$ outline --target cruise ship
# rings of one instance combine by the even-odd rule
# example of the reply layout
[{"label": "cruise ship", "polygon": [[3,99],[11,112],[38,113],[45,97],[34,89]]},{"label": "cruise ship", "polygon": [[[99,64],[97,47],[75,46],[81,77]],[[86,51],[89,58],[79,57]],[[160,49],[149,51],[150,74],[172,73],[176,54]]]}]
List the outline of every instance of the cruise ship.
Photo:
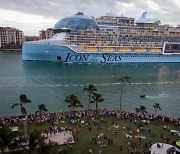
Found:
[{"label": "cruise ship", "polygon": [[143,12],[140,18],[136,20],[133,18],[122,16],[117,16],[110,14],[96,18],[86,16],[83,12],[79,12],[72,16],[62,19],[55,24],[54,28],[40,31],[41,37],[45,39],[23,43],[22,52],[22,60],[30,60],[49,61],[67,63],[125,63],[142,62],[146,63],[159,62],[165,62],[180,63],[180,26],[174,27],[166,25],[162,25],[158,19],[152,19],[147,17],[147,12]]}]

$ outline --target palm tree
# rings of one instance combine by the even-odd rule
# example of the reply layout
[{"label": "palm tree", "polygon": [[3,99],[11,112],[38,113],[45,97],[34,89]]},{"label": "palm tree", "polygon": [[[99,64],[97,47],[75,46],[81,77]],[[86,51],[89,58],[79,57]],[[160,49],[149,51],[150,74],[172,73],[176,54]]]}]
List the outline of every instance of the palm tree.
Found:
[{"label": "palm tree", "polygon": [[159,103],[155,103],[153,106],[155,110],[155,117],[157,113],[158,108],[160,111],[161,109],[161,108]]},{"label": "palm tree", "polygon": [[46,144],[48,143],[42,142],[41,143],[40,141],[39,146],[36,150],[36,153],[39,154],[53,154],[51,153],[55,154],[58,153],[57,150],[57,148],[54,143],[51,143],[53,142]]},{"label": "palm tree", "polygon": [[30,132],[29,137],[29,148],[32,149],[37,147],[39,142],[43,140],[42,139],[41,135],[38,131],[34,130]]},{"label": "palm tree", "polygon": [[23,105],[23,104],[30,103],[31,103],[31,100],[27,99],[27,96],[25,94],[21,94],[23,95],[20,95],[20,102],[18,103],[16,103],[12,105],[12,109],[16,106],[18,106],[19,104],[21,111],[22,115],[26,115],[27,113],[27,112],[24,106]]},{"label": "palm tree", "polygon": [[38,114],[38,112],[41,117],[42,113],[48,112],[48,110],[47,110],[45,105],[44,104],[40,104],[39,106],[38,104],[38,109],[35,114]]},{"label": "palm tree", "polygon": [[92,95],[96,90],[97,92],[97,90],[93,84],[89,84],[87,88],[86,86],[84,89],[84,91],[87,91],[89,96],[89,97],[88,110],[90,105]]},{"label": "palm tree", "polygon": [[18,134],[16,134],[9,129],[9,127],[5,126],[1,126],[0,129],[0,147],[2,154],[4,152],[6,148],[10,147],[10,146],[13,142],[13,141],[17,135]]},{"label": "palm tree", "polygon": [[103,99],[101,94],[95,93],[94,92],[92,96],[93,100],[92,99],[91,103],[95,103],[96,105],[96,112],[98,112],[98,104],[104,101],[104,99]]},{"label": "palm tree", "polygon": [[[26,115],[27,113],[27,112],[24,106],[22,105],[24,104],[31,103],[31,99],[30,101],[25,94],[21,94],[23,95],[20,95],[20,99],[19,103],[16,103],[12,105],[12,109],[16,106],[18,106],[19,104],[21,111],[22,115]],[[27,121],[26,116],[23,120],[24,130],[24,136],[26,140],[28,138],[27,127]]]},{"label": "palm tree", "polygon": [[137,114],[140,113],[140,109],[139,108],[135,108]]},{"label": "palm tree", "polygon": [[73,94],[70,95],[65,98],[65,102],[69,104],[68,107],[70,107],[72,111],[74,111],[76,107],[83,107],[83,104],[82,106],[80,102],[77,97],[78,96],[76,96]]},{"label": "palm tree", "polygon": [[125,83],[129,83],[129,84],[132,82],[128,81],[132,78],[131,77],[125,76],[121,76],[120,79],[117,80],[119,81],[123,84],[121,86],[120,99],[120,111],[122,111],[121,103],[122,101],[122,97],[124,89],[124,88]]},{"label": "palm tree", "polygon": [[136,113],[141,113],[145,116],[148,112],[146,111],[146,107],[142,105],[140,105],[140,108],[136,108],[135,111],[136,109]]}]

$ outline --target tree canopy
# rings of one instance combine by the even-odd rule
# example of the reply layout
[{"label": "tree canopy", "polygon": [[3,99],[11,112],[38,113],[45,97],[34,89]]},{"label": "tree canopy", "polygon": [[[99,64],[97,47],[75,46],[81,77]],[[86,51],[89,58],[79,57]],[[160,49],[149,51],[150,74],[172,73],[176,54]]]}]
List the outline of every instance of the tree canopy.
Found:
[{"label": "tree canopy", "polygon": [[78,107],[83,107],[83,104],[82,106],[80,102],[77,97],[78,96],[76,96],[73,94],[70,95],[65,98],[65,102],[69,104],[68,107],[69,107],[73,110],[72,111],[76,110],[74,109]]}]

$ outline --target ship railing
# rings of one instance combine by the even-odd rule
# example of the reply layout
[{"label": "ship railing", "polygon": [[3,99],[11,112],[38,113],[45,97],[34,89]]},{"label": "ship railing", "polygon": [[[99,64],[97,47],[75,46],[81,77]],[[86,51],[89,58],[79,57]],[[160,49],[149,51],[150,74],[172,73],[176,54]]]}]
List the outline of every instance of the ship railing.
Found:
[{"label": "ship railing", "polygon": [[67,45],[69,48],[75,52],[83,52],[83,47],[74,45]]},{"label": "ship railing", "polygon": [[27,43],[32,44],[30,43],[36,44],[40,44],[53,45],[51,44],[60,45],[64,45],[68,44],[64,41],[55,40],[45,39],[47,40],[42,40],[34,41],[24,42]]},{"label": "ship railing", "polygon": [[67,45],[69,48],[75,52],[79,52],[83,53],[81,52],[90,53],[117,53],[130,54],[128,53],[136,54],[134,53],[138,54],[139,52],[139,54],[143,53],[152,54],[157,54],[162,53],[162,48],[138,48],[122,47],[107,47],[93,46],[85,47],[74,45]]}]

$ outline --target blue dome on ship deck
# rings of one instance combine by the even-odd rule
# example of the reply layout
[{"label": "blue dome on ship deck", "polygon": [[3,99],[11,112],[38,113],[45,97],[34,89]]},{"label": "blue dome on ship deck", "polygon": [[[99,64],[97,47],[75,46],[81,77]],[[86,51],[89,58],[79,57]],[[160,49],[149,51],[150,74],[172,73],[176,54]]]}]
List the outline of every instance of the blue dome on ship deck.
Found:
[{"label": "blue dome on ship deck", "polygon": [[94,20],[87,16],[82,13],[84,12],[78,12],[78,13],[72,16],[65,18],[64,18],[59,21],[54,25],[54,29],[61,29],[66,28],[74,30],[82,30],[93,29],[97,29],[99,28],[97,24]]}]

